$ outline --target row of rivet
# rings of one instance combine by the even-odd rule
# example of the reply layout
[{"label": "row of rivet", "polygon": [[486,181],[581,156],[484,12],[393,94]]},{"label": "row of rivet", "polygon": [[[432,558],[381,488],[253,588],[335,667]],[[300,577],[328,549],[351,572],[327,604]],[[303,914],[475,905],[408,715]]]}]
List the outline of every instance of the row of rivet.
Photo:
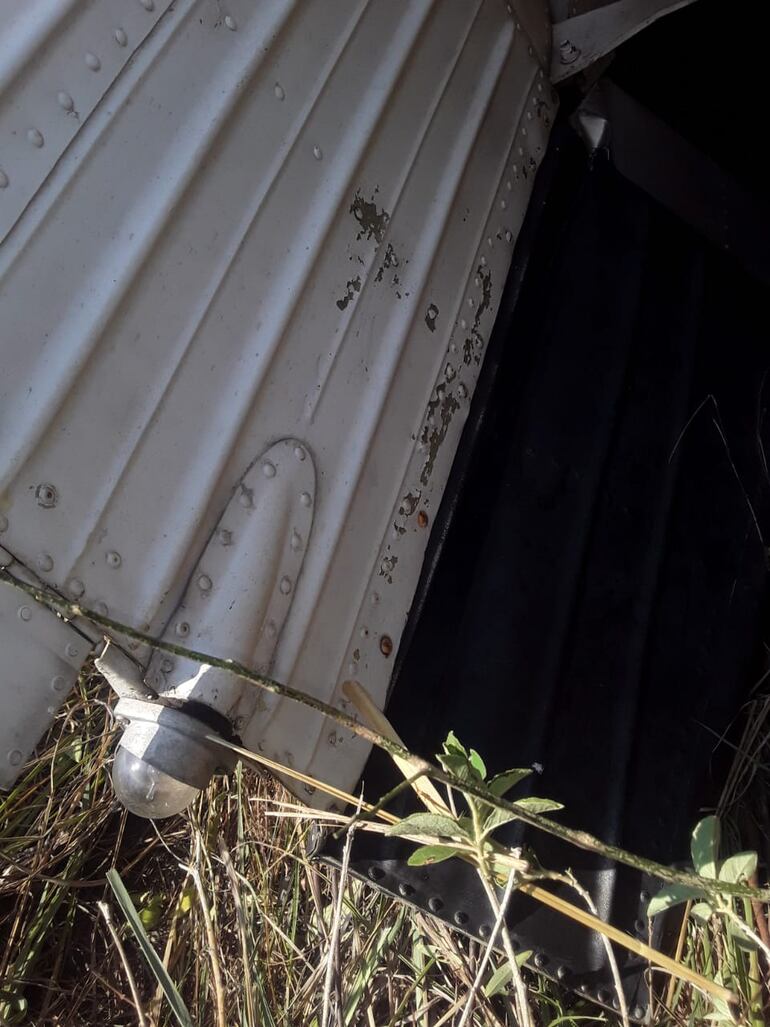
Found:
[{"label": "row of rivet", "polygon": [[[397,884],[398,895],[418,905],[422,905],[434,914],[440,914],[446,904],[440,895],[432,895],[426,901],[421,899],[412,885],[402,881]],[[617,996],[607,988],[600,987],[595,995],[596,999],[603,1004],[617,1009],[619,1005]],[[385,870],[376,864],[372,864],[366,869],[369,879],[385,888],[384,880],[386,876]],[[534,955],[532,961],[537,970],[546,971],[551,961],[546,953],[539,952]],[[470,916],[465,912],[459,909],[452,917],[454,923],[460,927],[466,927],[470,922]],[[552,971],[559,981],[566,981],[571,972],[567,966],[559,965]],[[489,939],[492,931],[492,925],[483,922],[477,929],[477,934],[483,940]],[[630,1011],[633,1018],[641,1020],[646,1012],[640,1005]],[[590,989],[587,983],[583,982],[576,986],[581,994],[590,995]],[[514,950],[521,950],[521,943],[515,939],[511,939]]]},{"label": "row of rivet", "polygon": [[[68,114],[72,113],[76,107],[73,97],[67,92],[62,90],[57,93],[57,103]],[[30,127],[27,132],[26,137],[31,146],[39,149],[44,147],[45,138],[40,130],[35,127]],[[87,68],[95,73],[101,71],[102,63],[98,55],[88,50],[84,56],[84,62]],[[122,27],[117,27],[114,31],[114,40],[121,47],[125,47],[128,42],[128,35]],[[0,167],[0,189],[6,189],[10,183],[10,178],[4,170]],[[155,0],[139,0],[140,4],[146,11],[151,12],[155,10]],[[234,29],[236,27],[234,23],[227,26]],[[228,17],[224,22],[228,24]],[[230,17],[229,21],[233,21]]]}]

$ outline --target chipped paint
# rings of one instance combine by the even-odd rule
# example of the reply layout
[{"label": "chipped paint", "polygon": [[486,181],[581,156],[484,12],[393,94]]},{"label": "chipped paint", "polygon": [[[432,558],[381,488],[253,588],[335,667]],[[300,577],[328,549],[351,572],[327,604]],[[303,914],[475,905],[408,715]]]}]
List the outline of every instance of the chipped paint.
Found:
[{"label": "chipped paint", "polygon": [[389,213],[382,208],[378,208],[374,200],[374,194],[370,200],[366,200],[358,189],[349,210],[361,228],[356,236],[357,240],[366,239],[374,239],[378,245],[382,243],[386,229],[390,219]]},{"label": "chipped paint", "polygon": [[[383,261],[378,270],[375,276],[375,282],[382,282],[385,271],[399,267],[400,263],[398,256],[392,244],[390,241],[387,245]],[[391,284],[395,286],[400,285],[400,279],[398,275],[394,273]]]},{"label": "chipped paint", "polygon": [[391,585],[393,580],[392,576],[396,566],[398,563],[398,557],[392,554],[384,556],[381,562],[379,571],[379,575],[385,579]]},{"label": "chipped paint", "polygon": [[481,319],[485,312],[492,306],[492,289],[491,270],[487,265],[479,264],[476,273],[476,279],[482,291],[481,299],[475,310],[474,321],[469,334],[463,342],[463,362],[467,367],[472,361],[479,365],[485,344],[485,340],[480,328]]},{"label": "chipped paint", "polygon": [[361,290],[362,284],[360,275],[356,275],[353,279],[349,279],[346,284],[346,290],[345,295],[336,301],[336,305],[340,310],[344,310]]},{"label": "chipped paint", "polygon": [[439,309],[435,304],[431,303],[426,311],[425,322],[430,331],[434,332],[436,327],[436,323],[439,313]]},{"label": "chipped paint", "polygon": [[420,476],[420,480],[423,485],[427,486],[431,476],[438,452],[445,438],[454,413],[459,409],[460,404],[454,393],[449,391],[446,381],[442,381],[436,388],[434,395],[428,405],[426,423],[422,431],[420,441],[427,449],[428,455]]}]

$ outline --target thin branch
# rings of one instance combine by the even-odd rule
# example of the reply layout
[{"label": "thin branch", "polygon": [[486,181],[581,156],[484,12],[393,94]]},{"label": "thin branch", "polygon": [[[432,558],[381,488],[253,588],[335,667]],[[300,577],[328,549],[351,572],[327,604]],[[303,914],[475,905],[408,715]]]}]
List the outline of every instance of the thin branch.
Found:
[{"label": "thin branch", "polygon": [[98,901],[97,906],[105,922],[109,933],[118,953],[122,963],[136,1011],[139,1027],[148,1027],[148,1022],[143,1011],[136,983],[130,967],[126,953],[112,919],[110,908],[106,902]]}]

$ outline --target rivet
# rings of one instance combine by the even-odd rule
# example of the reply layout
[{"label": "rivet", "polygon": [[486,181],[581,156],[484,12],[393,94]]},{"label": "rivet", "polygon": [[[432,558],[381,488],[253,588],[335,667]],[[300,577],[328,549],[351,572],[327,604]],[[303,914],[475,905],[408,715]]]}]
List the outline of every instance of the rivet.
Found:
[{"label": "rivet", "polygon": [[492,247],[493,245],[493,241],[491,236],[487,237],[487,243],[488,247]]},{"label": "rivet", "polygon": [[533,119],[533,115],[531,111],[527,111],[526,118],[527,116],[527,120],[531,121]]},{"label": "rivet", "polygon": [[457,386],[456,393],[459,399],[463,399],[467,398],[468,392],[467,388],[462,382]]},{"label": "rivet", "polygon": [[287,595],[291,592],[292,588],[292,581],[287,575],[281,578],[279,586],[280,591],[283,595]]},{"label": "rivet", "polygon": [[636,1020],[642,1020],[645,1015],[645,1011],[643,1007],[639,1006],[633,1008],[631,1012],[632,1017]]},{"label": "rivet", "polygon": [[401,896],[405,898],[409,897],[414,894],[415,888],[408,883],[402,882],[398,884],[398,891]]},{"label": "rivet", "polygon": [[274,90],[274,94],[277,99],[281,101],[285,99],[285,92],[283,88],[279,83],[275,83]]},{"label": "rivet", "polygon": [[526,127],[522,127],[521,131],[522,137],[526,137],[528,133]]},{"label": "rivet", "polygon": [[0,534],[6,531],[8,527],[8,520],[4,515],[0,514]]},{"label": "rivet", "polygon": [[519,146],[517,149],[517,151],[520,157],[524,155],[524,151],[523,147]]},{"label": "rivet", "polygon": [[114,33],[114,37],[116,41],[121,47],[125,47],[127,44],[127,35],[124,29],[118,26]]},{"label": "rivet", "polygon": [[190,630],[190,626],[188,622],[184,621],[181,621],[176,624],[175,628],[175,632],[178,637],[188,637]]},{"label": "rivet", "polygon": [[54,562],[50,555],[46,553],[39,555],[37,561],[37,565],[40,570],[46,572],[53,570]]},{"label": "rivet", "polygon": [[512,173],[515,175],[519,174],[518,173],[518,167],[516,163],[515,162],[512,166]]},{"label": "rivet", "polygon": [[489,938],[492,932],[492,927],[488,924],[481,924],[478,929],[479,936],[483,939]]},{"label": "rivet", "polygon": [[91,52],[87,52],[85,56],[85,62],[87,67],[94,72],[98,72],[101,68],[101,62],[97,55],[96,55]]},{"label": "rivet", "polygon": [[78,657],[79,653],[78,647],[71,643],[68,643],[65,647],[65,654],[68,658],[74,659]]},{"label": "rivet", "polygon": [[174,668],[174,661],[169,658],[164,658],[161,663],[161,670],[165,673],[170,673]]},{"label": "rivet", "polygon": [[506,209],[507,207],[507,202],[505,199],[501,199],[500,204],[501,209]]},{"label": "rivet", "polygon": [[231,15],[227,15],[224,20],[225,26],[231,31],[237,31],[237,23]]},{"label": "rivet", "polygon": [[221,545],[226,547],[232,545],[233,539],[232,532],[227,529],[219,529],[218,533],[217,533],[219,541]]},{"label": "rivet", "polygon": [[647,903],[650,899],[650,895],[649,891],[643,890],[640,893],[640,901],[643,903]]},{"label": "rivet", "polygon": [[568,974],[568,969],[564,966],[559,966],[556,970],[556,975],[557,979],[562,980],[566,978]]},{"label": "rivet", "polygon": [[468,297],[467,301],[467,305],[472,309],[475,305],[475,301],[473,297]]},{"label": "rivet", "polygon": [[424,528],[428,526],[429,520],[428,513],[424,510],[419,510],[417,518],[417,522],[419,527]]},{"label": "rivet", "polygon": [[369,637],[369,629],[365,626],[363,626],[360,630],[359,634],[361,638],[365,639]]},{"label": "rivet", "polygon": [[57,101],[59,105],[64,111],[71,112],[74,108],[74,101],[71,95],[64,91],[60,91],[57,95]]},{"label": "rivet", "polygon": [[613,1009],[618,1010],[619,1010],[620,1006],[619,998],[618,998],[616,994],[612,999],[612,1005]]},{"label": "rivet", "polygon": [[643,919],[636,919],[634,926],[635,930],[638,934],[643,935],[647,933],[647,927]]},{"label": "rivet", "polygon": [[53,485],[45,483],[38,486],[36,490],[36,498],[38,505],[44,508],[52,508],[56,506],[57,500],[57,492]]},{"label": "rivet", "polygon": [[482,266],[486,266],[487,262],[487,260],[486,256],[482,255],[481,255],[480,259],[480,263]]},{"label": "rivet", "polygon": [[263,475],[267,478],[271,478],[275,477],[276,473],[276,468],[274,464],[269,461],[265,461],[262,465],[262,471]]},{"label": "rivet", "polygon": [[385,657],[389,657],[393,650],[393,642],[389,635],[382,635],[380,639],[379,646],[381,652]]},{"label": "rivet", "polygon": [[532,46],[530,46],[532,45],[528,46],[528,54],[531,58],[534,54],[534,50]]},{"label": "rivet", "polygon": [[11,751],[8,755],[8,760],[9,764],[13,766],[17,766],[21,764],[23,758],[23,754],[20,750],[16,749]]},{"label": "rivet", "polygon": [[467,323],[465,319],[461,318],[459,321],[459,325],[462,330],[465,330],[467,327]]},{"label": "rivet", "polygon": [[505,238],[508,243],[511,243],[513,238],[512,234],[510,230],[506,230],[505,233]]},{"label": "rivet", "polygon": [[358,673],[358,664],[355,662],[349,662],[347,670],[348,674],[352,677]]},{"label": "rivet", "polygon": [[537,85],[537,91],[540,93],[544,92],[543,91],[543,86],[542,82],[538,82]]},{"label": "rivet", "polygon": [[67,689],[67,681],[62,675],[55,675],[51,681],[51,687],[54,692],[61,692]]},{"label": "rivet", "polygon": [[9,179],[7,175],[4,170],[0,169],[0,189],[5,189],[9,184]]},{"label": "rivet", "polygon": [[607,1004],[611,997],[609,991],[603,988],[598,991],[597,996],[598,1001],[603,1004]]},{"label": "rivet", "polygon": [[437,896],[432,896],[428,901],[428,906],[432,913],[436,913],[440,912],[444,905],[443,900]]},{"label": "rivet", "polygon": [[277,627],[274,621],[270,620],[266,625],[265,630],[268,637],[273,638],[277,635]]},{"label": "rivet", "polygon": [[293,532],[291,537],[290,544],[292,550],[296,552],[302,549],[302,539],[298,532]]},{"label": "rivet", "polygon": [[149,11],[153,11],[155,6],[154,0],[140,0],[141,5],[145,10]]},{"label": "rivet", "polygon": [[480,287],[481,285],[481,280],[479,276],[477,274],[474,279],[474,283],[476,287]]},{"label": "rivet", "polygon": [[100,616],[105,617],[108,615],[108,608],[106,604],[102,601],[97,601],[93,606],[93,612]]},{"label": "rivet", "polygon": [[117,568],[121,566],[122,560],[120,554],[116,551],[108,551],[105,558],[108,565],[113,568]]},{"label": "rivet", "polygon": [[27,606],[22,606],[18,608],[18,615],[21,620],[27,622],[31,619],[32,614],[31,609]]},{"label": "rivet", "polygon": [[454,916],[454,922],[459,926],[464,926],[469,922],[469,918],[468,914],[462,911],[457,911]]},{"label": "rivet", "polygon": [[320,161],[323,157],[323,152],[320,146],[314,144],[313,151],[313,155],[316,160]]},{"label": "rivet", "polygon": [[547,965],[548,961],[547,957],[542,953],[537,953],[534,958],[534,965],[539,969],[543,969]]},{"label": "rivet", "polygon": [[512,183],[509,179],[506,182],[506,189],[509,191],[513,190],[512,189]]},{"label": "rivet", "polygon": [[41,132],[36,128],[30,128],[27,132],[27,139],[30,144],[37,148],[43,147],[44,143],[44,138]]},{"label": "rivet", "polygon": [[306,491],[301,493],[299,498],[301,503],[304,507],[309,508],[312,504],[312,498],[310,494]]},{"label": "rivet", "polygon": [[241,485],[239,495],[239,504],[243,507],[249,509],[253,507],[253,491],[245,486]]},{"label": "rivet", "polygon": [[207,575],[203,574],[198,577],[197,582],[198,586],[202,592],[206,592],[210,591],[212,587],[212,579]]},{"label": "rivet", "polygon": [[303,462],[306,458],[306,452],[304,448],[300,446],[296,446],[293,451],[295,458]]},{"label": "rivet", "polygon": [[70,581],[68,588],[71,595],[76,598],[80,598],[85,592],[85,584],[79,579],[75,578]]},{"label": "rivet", "polygon": [[370,602],[372,605],[376,605],[380,602],[380,597],[377,592],[373,592],[370,597]]},{"label": "rivet", "polygon": [[381,867],[374,865],[370,865],[367,870],[367,874],[370,879],[374,881],[378,881],[383,879],[385,875],[384,871]]}]

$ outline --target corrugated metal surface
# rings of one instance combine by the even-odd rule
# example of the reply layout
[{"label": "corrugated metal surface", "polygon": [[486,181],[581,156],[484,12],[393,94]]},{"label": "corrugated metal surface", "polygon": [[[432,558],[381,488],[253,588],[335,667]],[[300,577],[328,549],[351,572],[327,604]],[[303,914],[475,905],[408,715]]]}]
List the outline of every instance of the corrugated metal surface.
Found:
[{"label": "corrugated metal surface", "polygon": [[[282,437],[299,438],[313,456],[318,476],[312,536],[272,666],[275,676],[328,699],[354,673],[382,702],[393,665],[383,635],[397,646],[418,577],[430,521],[443,489],[553,113],[554,99],[528,37],[504,2],[440,3],[416,0],[395,11],[390,1],[177,3],[158,18],[164,6],[145,0],[134,7],[149,20],[130,34],[138,47],[121,70],[106,57],[130,16],[119,23],[109,4],[47,5],[47,31],[26,37],[24,59],[5,76],[9,111],[42,134],[41,162],[56,138],[62,153],[26,180],[0,155],[9,184],[0,193],[0,219],[11,230],[0,248],[0,317],[4,374],[0,382],[0,512],[3,544],[27,565],[37,563],[48,583],[115,618],[161,633],[237,483],[257,456]],[[296,709],[281,708],[270,726],[275,754],[338,782],[354,782],[365,754],[359,743],[325,730]],[[57,41],[65,25],[73,40],[88,20],[93,42],[66,67]],[[80,121],[55,101],[60,90],[72,96]],[[34,84],[45,83],[49,104],[26,99]],[[106,87],[97,103],[87,84],[97,79]],[[14,32],[2,40],[10,69]]]}]

